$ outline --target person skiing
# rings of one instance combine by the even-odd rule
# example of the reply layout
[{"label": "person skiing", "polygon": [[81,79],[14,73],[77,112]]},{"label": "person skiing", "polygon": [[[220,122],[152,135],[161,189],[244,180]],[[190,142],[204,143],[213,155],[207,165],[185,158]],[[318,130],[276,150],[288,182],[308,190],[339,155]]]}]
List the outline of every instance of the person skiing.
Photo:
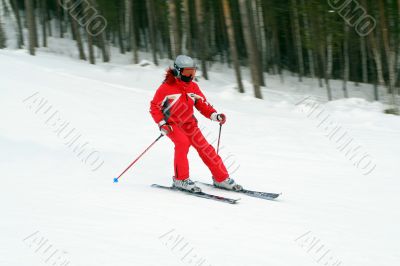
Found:
[{"label": "person skiing", "polygon": [[193,80],[197,68],[195,62],[191,57],[183,55],[178,55],[174,62],[174,66],[167,69],[165,79],[156,92],[150,104],[150,112],[152,117],[157,124],[161,133],[171,139],[175,146],[174,161],[174,169],[173,186],[179,189],[195,192],[202,192],[190,178],[189,171],[189,164],[187,156],[190,147],[193,146],[197,151],[202,160],[207,166],[212,174],[214,186],[230,190],[241,190],[242,186],[239,185],[231,178],[221,158],[216,152],[213,146],[209,144],[198,127],[198,122],[194,115],[193,106],[205,117],[223,124],[227,121],[224,113],[219,113],[207,102],[206,98],[198,86]]}]

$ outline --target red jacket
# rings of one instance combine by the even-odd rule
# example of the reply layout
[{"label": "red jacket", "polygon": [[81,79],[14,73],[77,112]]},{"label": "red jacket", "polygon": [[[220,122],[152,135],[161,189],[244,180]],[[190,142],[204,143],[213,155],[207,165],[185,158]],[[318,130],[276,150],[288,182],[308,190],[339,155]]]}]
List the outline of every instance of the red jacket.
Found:
[{"label": "red jacket", "polygon": [[176,124],[191,123],[197,121],[195,117],[194,118],[193,106],[201,112],[205,117],[210,118],[211,114],[217,111],[207,102],[207,101],[204,95],[200,90],[198,86],[195,82],[191,82],[187,83],[182,81],[174,76],[171,69],[167,70],[167,71],[165,80],[157,90],[151,103],[150,108],[150,112],[155,122],[158,124],[163,120],[170,124]]}]

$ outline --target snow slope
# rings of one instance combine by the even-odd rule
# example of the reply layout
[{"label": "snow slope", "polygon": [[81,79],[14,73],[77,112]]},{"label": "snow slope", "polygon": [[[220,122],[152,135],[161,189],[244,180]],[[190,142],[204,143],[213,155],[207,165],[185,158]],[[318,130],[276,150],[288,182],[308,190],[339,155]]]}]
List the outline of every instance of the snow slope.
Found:
[{"label": "snow slope", "polygon": [[[94,66],[70,58],[42,52],[36,57],[27,56],[25,51],[4,51],[0,52],[0,167],[1,175],[0,196],[0,266],[39,265],[230,265],[336,265],[374,265],[390,266],[399,265],[400,215],[399,211],[400,187],[398,158],[400,150],[400,117],[382,114],[382,105],[355,98],[323,104],[323,109],[374,158],[377,167],[370,175],[364,175],[345,157],[296,103],[308,96],[305,92],[314,81],[300,85],[291,77],[282,85],[277,77],[268,77],[268,88],[263,91],[266,101],[252,98],[250,83],[245,81],[248,93],[242,96],[234,91],[235,81],[231,71],[218,71],[223,66],[214,66],[210,81],[198,81],[210,101],[219,110],[227,114],[228,121],[222,132],[222,157],[228,161],[234,178],[246,187],[266,191],[284,193],[277,202],[264,201],[243,196],[238,205],[230,205],[151,188],[152,183],[169,184],[172,174],[173,146],[168,139],[163,139],[116,184],[111,182],[159,133],[148,112],[149,101],[162,79],[167,60],[161,67],[132,65],[122,61]],[[44,99],[60,119],[81,134],[81,144],[86,143],[103,164],[95,172],[90,164],[95,158],[83,162],[55,131],[55,120],[45,123],[50,113],[44,114],[45,107],[35,113],[40,99]],[[192,149],[190,154],[192,178],[210,182],[210,174]],[[197,115],[209,141],[215,141],[218,131],[218,125]],[[207,191],[236,198],[237,194],[204,188]]]}]

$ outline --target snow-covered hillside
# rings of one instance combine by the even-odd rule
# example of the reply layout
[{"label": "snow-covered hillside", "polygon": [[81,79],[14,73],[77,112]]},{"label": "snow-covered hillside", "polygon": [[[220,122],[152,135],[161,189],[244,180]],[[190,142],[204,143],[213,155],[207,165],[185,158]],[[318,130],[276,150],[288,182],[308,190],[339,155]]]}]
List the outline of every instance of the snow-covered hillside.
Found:
[{"label": "snow-covered hillside", "polygon": [[[235,179],[246,187],[268,192],[283,192],[278,201],[266,201],[242,196],[239,204],[231,205],[152,188],[151,183],[170,184],[172,175],[173,145],[167,138],[161,139],[116,185],[112,181],[137,155],[160,134],[149,114],[149,102],[162,79],[164,70],[170,62],[164,60],[161,67],[130,65],[122,61],[94,66],[63,56],[42,52],[36,57],[27,56],[25,51],[4,51],[0,52],[0,174],[0,266],[37,265],[104,266],[153,265],[273,266],[313,265],[392,266],[400,264],[400,251],[398,243],[400,236],[400,187],[398,158],[400,153],[400,117],[382,114],[383,105],[356,98],[321,104],[320,109],[358,144],[377,167],[366,176],[326,135],[317,118],[310,115],[305,104],[297,104],[307,97],[311,87],[316,95],[324,95],[314,80],[298,85],[294,77],[287,77],[283,85],[277,76],[267,78],[268,88],[263,90],[265,101],[252,98],[250,82],[245,82],[248,93],[241,95],[234,90],[235,77],[221,65],[212,68],[210,81],[198,81],[210,102],[229,118],[222,132],[222,156],[228,163]],[[210,182],[210,174],[192,149],[190,153],[192,179]],[[217,138],[219,125],[197,115],[205,134],[211,142]],[[371,100],[372,88],[363,86],[349,90],[352,97],[364,96]],[[207,192],[237,198],[237,194],[204,188]],[[87,143],[81,155],[74,145]],[[66,137],[66,130],[73,132]],[[73,137],[81,136],[73,143]]]}]

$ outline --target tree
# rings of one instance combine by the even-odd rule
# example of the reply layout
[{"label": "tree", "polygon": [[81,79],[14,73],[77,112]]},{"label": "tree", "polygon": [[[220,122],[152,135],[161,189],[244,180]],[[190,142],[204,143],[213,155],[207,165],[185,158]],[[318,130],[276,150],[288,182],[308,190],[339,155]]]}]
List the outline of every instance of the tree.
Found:
[{"label": "tree", "polygon": [[207,53],[208,53],[206,44],[204,43],[207,43],[207,34],[204,29],[204,12],[203,7],[202,0],[195,0],[196,8],[197,33],[198,43],[199,56],[201,61],[201,65],[202,75],[204,79],[208,80],[207,62]]},{"label": "tree", "polygon": [[382,36],[384,47],[385,52],[386,56],[387,66],[389,76],[389,80],[388,84],[389,92],[392,93],[392,104],[396,103],[395,99],[395,95],[398,95],[395,84],[396,80],[395,75],[395,63],[396,55],[394,50],[391,44],[390,45],[389,35],[389,31],[387,25],[387,21],[384,8],[384,2],[382,1],[378,1],[379,3],[380,22],[381,26]]},{"label": "tree", "polygon": [[[15,27],[19,48],[24,46],[23,28],[27,28],[29,38],[26,46],[31,54],[35,54],[35,49],[38,45],[38,30],[40,34],[40,45],[47,46],[47,38],[54,30],[54,36],[71,38],[76,41],[80,58],[84,59],[86,50],[91,65],[96,62],[95,52],[97,48],[105,63],[110,60],[110,44],[119,47],[121,55],[128,52],[134,63],[139,63],[139,51],[151,53],[156,66],[161,58],[172,58],[181,53],[185,53],[198,59],[204,78],[209,79],[208,67],[218,61],[234,69],[239,91],[243,91],[241,65],[249,67],[255,96],[261,98],[261,87],[265,85],[264,73],[279,74],[283,83],[284,69],[301,80],[304,76],[317,77],[321,88],[326,87],[328,99],[333,99],[336,83],[331,83],[331,79],[342,79],[343,96],[347,97],[351,92],[347,82],[361,82],[374,84],[375,99],[379,98],[378,86],[387,86],[387,93],[392,93],[393,104],[399,92],[400,78],[400,0],[385,0],[377,1],[367,0],[353,1],[287,0],[193,0],[148,0],[144,1],[134,0],[65,0],[61,6],[60,1],[38,0],[0,0],[6,15],[11,17],[10,23]],[[81,32],[84,19],[80,18],[70,19],[70,13],[74,12],[90,20],[86,13],[91,10],[98,16],[104,17],[107,24],[103,31],[92,35]],[[1,31],[2,45],[4,47],[4,24]],[[56,21],[57,28],[52,30],[50,21]]]},{"label": "tree", "polygon": [[[383,75],[383,67],[381,55],[380,50],[378,47],[378,44],[375,36],[375,32],[372,32],[368,34],[368,38],[371,48],[374,60],[376,65],[375,68],[377,75],[377,81],[378,85],[382,85],[382,87],[385,83]],[[366,0],[362,0],[362,3],[368,12]]]},{"label": "tree", "polygon": [[328,34],[326,37],[326,44],[327,56],[326,65],[327,63],[325,74],[325,82],[327,90],[328,98],[329,102],[330,101],[333,99],[330,84],[330,80],[332,76],[333,66],[333,52],[332,33],[328,33]]},{"label": "tree", "polygon": [[256,61],[260,59],[256,57],[255,52],[257,48],[256,46],[255,39],[251,35],[250,22],[248,8],[246,0],[239,0],[242,21],[242,25],[245,42],[247,52],[249,56],[250,61],[248,64],[251,70],[252,81],[253,81],[254,94],[256,98],[262,99],[262,96],[260,88],[260,78],[257,67]]},{"label": "tree", "polygon": [[46,26],[47,22],[47,0],[39,0],[38,2],[40,5],[40,12],[42,27],[42,37],[43,47],[47,47],[47,24]]},{"label": "tree", "polygon": [[86,56],[84,51],[83,44],[82,40],[79,26],[76,20],[76,19],[71,16],[70,17],[71,21],[71,25],[72,31],[74,35],[76,40],[77,46],[79,53],[79,58],[82,60],[86,60]]},{"label": "tree", "polygon": [[[110,61],[110,57],[108,44],[108,40],[107,40],[105,31],[104,30],[99,33],[96,35],[97,42],[101,50],[103,59],[103,62],[108,62]],[[99,9],[99,4],[98,6],[97,0],[91,0],[88,2],[92,4],[94,8]],[[87,33],[91,34],[93,33],[89,32]]]},{"label": "tree", "polygon": [[58,4],[56,4],[56,10],[58,21],[59,33],[60,38],[64,38],[64,34],[63,17],[63,11],[62,7]]},{"label": "tree", "polygon": [[350,68],[349,49],[349,26],[346,24],[344,24],[344,32],[343,51],[344,62],[343,79],[343,87],[344,97],[347,98],[349,97],[347,87],[347,82],[349,79]]},{"label": "tree", "polygon": [[120,48],[120,52],[121,54],[125,54],[125,45],[124,41],[125,39],[124,20],[124,0],[118,0],[117,2],[118,14],[117,25],[118,39],[118,43]]},{"label": "tree", "polygon": [[183,11],[184,15],[183,30],[185,38],[184,41],[186,41],[186,45],[187,53],[189,56],[193,56],[193,52],[192,35],[191,19],[190,4],[189,0],[183,0]]},{"label": "tree", "polygon": [[310,29],[308,13],[307,7],[305,3],[305,0],[301,0],[301,3],[303,11],[303,16],[304,32],[304,36],[307,49],[308,60],[309,72],[312,78],[315,78],[315,71],[314,56],[314,52],[312,46],[311,36]]},{"label": "tree", "polygon": [[0,19],[0,49],[2,49],[6,47],[6,38],[5,34],[3,30],[1,19],[1,16]]},{"label": "tree", "polygon": [[304,76],[304,67],[303,54],[302,50],[303,50],[300,31],[299,17],[297,5],[297,1],[295,0],[291,0],[291,5],[293,17],[292,18],[293,27],[295,44],[297,53],[297,59],[298,69],[299,81],[302,81],[302,77]]},{"label": "tree", "polygon": [[172,52],[172,56],[174,59],[177,55],[181,54],[181,40],[179,30],[179,23],[177,15],[177,10],[176,1],[174,0],[168,0],[169,13],[169,17],[170,37],[170,43]]},{"label": "tree", "polygon": [[14,12],[17,24],[18,30],[18,48],[22,48],[22,47],[24,44],[24,40],[22,27],[21,18],[19,11],[20,11],[19,8],[18,1],[16,0],[12,0],[11,4]]},{"label": "tree", "polygon": [[260,22],[262,16],[262,12],[260,4],[257,0],[251,0],[248,4],[248,11],[250,15],[249,19],[250,31],[251,38],[254,40],[255,48],[256,48],[253,52],[255,53],[255,57],[257,60],[253,62],[256,66],[257,73],[259,77],[258,76],[259,83],[260,81],[260,86],[265,86],[264,77],[264,70],[262,62],[262,52],[263,54],[262,47],[261,33],[260,26],[262,25]]},{"label": "tree", "polygon": [[33,4],[31,0],[25,0],[25,5],[27,20],[28,29],[29,37],[29,51],[31,55],[35,55],[36,39],[35,23],[35,19],[33,9]]},{"label": "tree", "polygon": [[94,56],[93,39],[92,35],[90,33],[86,32],[88,42],[87,46],[88,44],[89,60],[90,64],[95,64],[96,62],[95,56]]},{"label": "tree", "polygon": [[136,25],[135,20],[132,14],[133,12],[133,0],[126,0],[127,18],[127,22],[129,25],[130,44],[133,57],[133,61],[135,64],[139,63],[138,51],[136,35]]},{"label": "tree", "polygon": [[368,60],[367,55],[368,57],[366,46],[366,42],[365,37],[361,36],[360,37],[360,47],[361,57],[362,63],[361,61],[362,69],[362,80],[364,83],[368,83]]},{"label": "tree", "polygon": [[238,88],[239,92],[244,93],[244,88],[242,82],[240,67],[237,49],[236,45],[235,34],[233,28],[231,15],[231,11],[228,0],[223,0],[223,13],[225,18],[225,22],[227,29],[229,41],[230,53],[232,54],[232,58],[235,72],[238,85]]},{"label": "tree", "polygon": [[146,1],[147,7],[147,12],[148,26],[150,38],[151,46],[151,51],[153,56],[153,60],[155,65],[158,65],[157,53],[156,38],[156,30],[154,20],[154,0],[148,0]]}]

